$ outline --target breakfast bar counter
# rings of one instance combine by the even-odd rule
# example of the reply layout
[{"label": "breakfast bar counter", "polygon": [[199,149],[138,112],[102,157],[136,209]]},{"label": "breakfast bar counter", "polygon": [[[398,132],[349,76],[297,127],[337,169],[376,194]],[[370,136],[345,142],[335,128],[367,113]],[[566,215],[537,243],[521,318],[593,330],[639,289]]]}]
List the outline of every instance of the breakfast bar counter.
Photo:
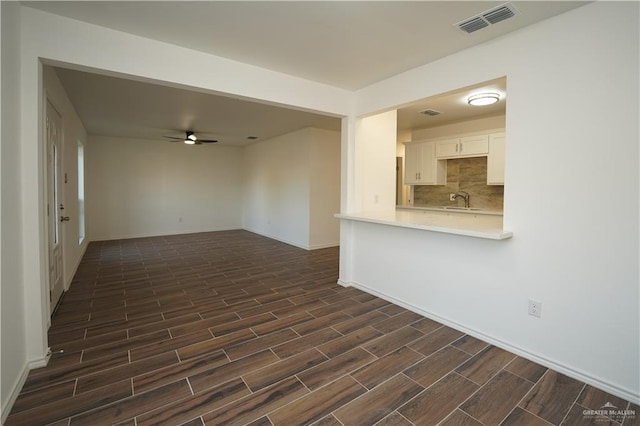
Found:
[{"label": "breakfast bar counter", "polygon": [[402,207],[394,211],[376,212],[340,213],[335,215],[338,219],[373,223],[401,227],[481,238],[499,240],[509,239],[513,236],[512,232],[503,230],[503,218],[501,213],[461,209]]}]

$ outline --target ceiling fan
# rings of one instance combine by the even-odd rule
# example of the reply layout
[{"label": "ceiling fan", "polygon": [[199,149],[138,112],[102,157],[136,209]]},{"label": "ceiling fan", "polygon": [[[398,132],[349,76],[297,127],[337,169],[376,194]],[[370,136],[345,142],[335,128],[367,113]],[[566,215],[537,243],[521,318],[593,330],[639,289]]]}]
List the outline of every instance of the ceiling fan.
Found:
[{"label": "ceiling fan", "polygon": [[206,143],[214,143],[218,142],[217,140],[205,139],[201,139],[197,137],[193,131],[185,131],[186,136],[184,137],[163,136],[168,139],[169,139],[173,142],[182,142],[190,145],[197,144],[195,145]]}]

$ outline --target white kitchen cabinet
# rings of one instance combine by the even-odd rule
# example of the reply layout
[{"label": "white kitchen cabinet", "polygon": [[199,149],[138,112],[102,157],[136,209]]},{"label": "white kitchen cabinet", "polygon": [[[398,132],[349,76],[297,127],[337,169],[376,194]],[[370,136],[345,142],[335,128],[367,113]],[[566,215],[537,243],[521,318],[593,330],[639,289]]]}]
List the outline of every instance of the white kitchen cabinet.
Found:
[{"label": "white kitchen cabinet", "polygon": [[456,138],[452,139],[449,139],[436,142],[436,158],[446,158],[457,157],[458,155],[460,140],[460,138]]},{"label": "white kitchen cabinet", "polygon": [[505,132],[501,132],[497,133],[489,134],[489,147],[487,159],[487,185],[504,185],[505,150]]},{"label": "white kitchen cabinet", "polygon": [[410,185],[418,183],[419,174],[421,171],[421,163],[420,159],[421,155],[421,149],[420,145],[416,144],[405,144],[405,153],[404,176],[404,183]]},{"label": "white kitchen cabinet", "polygon": [[446,161],[437,160],[435,156],[435,142],[412,142],[405,144],[405,184],[410,185],[442,185],[446,184]]},{"label": "white kitchen cabinet", "polygon": [[489,150],[488,135],[478,135],[442,140],[436,142],[436,158],[442,159],[475,157],[488,155],[487,154]]}]

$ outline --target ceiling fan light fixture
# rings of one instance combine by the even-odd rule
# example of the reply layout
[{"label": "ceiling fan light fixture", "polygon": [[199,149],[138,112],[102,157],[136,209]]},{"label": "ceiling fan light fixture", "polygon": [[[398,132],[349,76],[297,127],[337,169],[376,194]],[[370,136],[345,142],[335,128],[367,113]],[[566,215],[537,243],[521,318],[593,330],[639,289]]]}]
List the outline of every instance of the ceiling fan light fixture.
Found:
[{"label": "ceiling fan light fixture", "polygon": [[200,145],[204,143],[217,143],[219,140],[209,139],[200,139],[196,137],[193,131],[186,131],[184,137],[168,136],[163,136],[168,139],[169,139],[173,142],[182,142],[189,145]]},{"label": "ceiling fan light fixture", "polygon": [[497,103],[500,99],[500,94],[491,92],[487,92],[485,93],[481,93],[470,96],[467,100],[468,104],[474,106],[482,106],[491,105]]}]

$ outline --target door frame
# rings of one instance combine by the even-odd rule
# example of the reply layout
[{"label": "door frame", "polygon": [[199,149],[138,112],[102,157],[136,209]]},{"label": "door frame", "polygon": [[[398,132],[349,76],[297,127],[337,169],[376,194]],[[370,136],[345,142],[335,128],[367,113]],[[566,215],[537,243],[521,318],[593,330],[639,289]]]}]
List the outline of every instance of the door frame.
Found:
[{"label": "door frame", "polygon": [[58,221],[59,211],[59,205],[49,205],[49,187],[50,183],[48,149],[49,151],[49,143],[47,131],[48,105],[49,103],[60,117],[60,138],[57,156],[59,160],[58,193],[58,202],[64,204],[65,199],[64,182],[62,178],[64,174],[64,138],[65,134],[64,125],[64,118],[61,112],[61,108],[57,105],[54,99],[45,90],[44,98],[42,128],[43,134],[43,143],[42,147],[44,164],[43,182],[44,188],[43,194],[45,250],[45,263],[44,268],[45,286],[44,291],[47,302],[44,314],[47,319],[47,328],[51,327],[51,318],[56,308],[64,295],[65,289],[64,235],[62,225],[58,223],[58,241],[61,260],[60,267],[62,294],[54,307],[51,306],[51,296],[52,286],[50,270],[52,261],[50,248],[51,244],[51,215],[55,217],[56,222]]}]

